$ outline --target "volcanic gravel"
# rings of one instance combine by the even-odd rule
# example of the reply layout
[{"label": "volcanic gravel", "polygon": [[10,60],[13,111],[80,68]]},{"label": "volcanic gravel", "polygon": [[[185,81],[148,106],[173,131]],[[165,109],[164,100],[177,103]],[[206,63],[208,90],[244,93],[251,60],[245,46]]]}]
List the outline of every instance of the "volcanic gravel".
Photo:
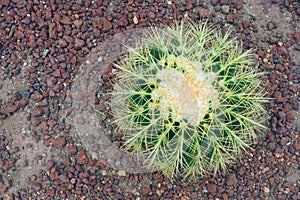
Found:
[{"label": "volcanic gravel", "polygon": [[[0,199],[166,199],[300,199],[300,175],[300,141],[299,137],[300,125],[299,103],[300,79],[300,2],[296,0],[263,0],[259,1],[217,0],[188,0],[184,1],[142,0],[113,1],[99,0],[76,0],[72,1],[58,0],[0,0],[0,7],[0,195]],[[93,72],[97,67],[85,62],[98,53],[105,55],[105,51],[97,46],[118,34],[136,28],[143,28],[153,26],[162,27],[187,17],[197,23],[206,20],[224,33],[231,28],[233,33],[242,42],[245,50],[251,48],[255,49],[255,57],[260,71],[266,72],[262,79],[265,84],[266,96],[272,98],[266,106],[268,111],[267,126],[271,128],[260,136],[248,153],[244,153],[237,163],[229,167],[228,172],[220,172],[214,177],[208,174],[196,181],[184,181],[178,178],[173,182],[156,172],[132,174],[122,170],[115,170],[112,166],[112,162],[92,153],[102,150],[97,146],[85,146],[86,141],[92,142],[97,139],[87,135],[84,142],[74,123],[79,123],[75,118],[77,110],[94,111],[87,101],[77,106],[73,99],[84,99],[86,95],[96,95],[87,93],[82,94],[74,92],[75,81],[82,71]],[[103,72],[98,70],[104,80],[95,91],[105,90],[111,86],[107,78],[112,74],[112,67]],[[109,124],[101,123],[101,116],[98,116],[100,125],[107,130],[114,130]],[[87,72],[83,80],[89,80],[92,76]],[[100,104],[101,100],[94,98],[95,104]]]}]

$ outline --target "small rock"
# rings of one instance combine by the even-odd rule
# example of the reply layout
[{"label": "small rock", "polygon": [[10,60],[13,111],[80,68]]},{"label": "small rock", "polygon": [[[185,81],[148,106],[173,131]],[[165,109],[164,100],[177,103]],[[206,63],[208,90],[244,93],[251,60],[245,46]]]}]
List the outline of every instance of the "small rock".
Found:
[{"label": "small rock", "polygon": [[239,1],[235,3],[234,6],[235,9],[240,10],[243,6],[243,1]]},{"label": "small rock", "polygon": [[293,143],[293,148],[294,146],[295,150],[298,150],[296,151],[300,150],[300,141],[297,141]]},{"label": "small rock", "polygon": [[274,142],[270,142],[267,146],[268,149],[274,151],[276,147],[276,144]]},{"label": "small rock", "polygon": [[221,9],[224,14],[228,14],[230,11],[230,7],[227,5],[222,5]]},{"label": "small rock", "polygon": [[210,193],[214,195],[216,193],[217,187],[215,184],[211,183],[209,183],[207,187],[207,189]]},{"label": "small rock", "polygon": [[56,24],[54,23],[49,23],[48,28],[49,26],[49,37],[53,39],[56,39],[57,37],[57,31]]},{"label": "small rock", "polygon": [[153,19],[154,17],[155,19],[155,13],[154,13],[150,11],[149,13],[148,11],[148,17]]},{"label": "small rock", "polygon": [[273,95],[277,102],[283,102],[283,98],[281,92],[277,91],[273,94],[275,95]]},{"label": "small rock", "polygon": [[59,39],[61,40],[58,40],[58,45],[63,48],[66,47],[67,47],[68,43],[63,39]]},{"label": "small rock", "polygon": [[123,170],[119,170],[118,172],[118,176],[126,176],[126,172]]},{"label": "small rock", "polygon": [[6,105],[6,109],[5,110],[9,113],[13,113],[19,108],[17,106],[11,103],[7,103]]},{"label": "small rock", "polygon": [[112,27],[112,26],[111,22],[106,19],[106,18],[103,17],[101,18],[100,19],[102,23],[102,29],[103,31],[107,31],[111,29]]},{"label": "small rock", "polygon": [[237,171],[239,175],[243,175],[245,172],[245,167],[239,167]]},{"label": "small rock", "polygon": [[[274,64],[280,64],[281,63],[281,59],[278,58],[274,58],[273,60]],[[277,42],[278,41],[274,42],[277,43]]]},{"label": "small rock", "polygon": [[282,137],[280,141],[280,143],[283,147],[284,146],[290,141],[290,138],[288,137]]},{"label": "small rock", "polygon": [[289,121],[294,121],[295,119],[294,115],[290,113],[289,112],[286,116],[286,119]]},{"label": "small rock", "polygon": [[29,37],[29,41],[28,44],[31,48],[35,48],[36,46],[36,40],[34,35],[30,35]]},{"label": "small rock", "polygon": [[134,24],[138,24],[138,20],[137,16],[134,16],[133,19]]},{"label": "small rock", "polygon": [[63,25],[68,25],[72,24],[71,18],[67,17],[68,16],[63,15],[60,21],[60,23],[65,24]]},{"label": "small rock", "polygon": [[229,4],[229,0],[220,0],[220,5],[226,5],[224,4],[228,5]]},{"label": "small rock", "polygon": [[263,190],[265,194],[266,193],[269,193],[270,191],[268,187],[264,186]]},{"label": "small rock", "polygon": [[47,84],[49,87],[53,87],[57,82],[56,78],[55,77],[51,77],[47,79]]},{"label": "small rock", "polygon": [[247,28],[250,26],[250,21],[248,20],[244,20],[242,23],[244,28],[246,29]]},{"label": "small rock", "polygon": [[118,21],[117,20],[117,25],[121,27],[126,27],[128,25],[128,21],[126,16],[124,14],[123,17],[122,15]]},{"label": "small rock", "polygon": [[236,174],[229,174],[226,178],[226,183],[229,187],[230,186],[234,185],[238,183],[238,181],[235,175]]},{"label": "small rock", "polygon": [[61,73],[60,69],[59,69],[55,70],[55,72],[53,74],[53,76],[57,77],[61,77]]},{"label": "small rock", "polygon": [[4,119],[8,117],[8,115],[4,113],[0,113],[0,120]]},{"label": "small rock", "polygon": [[207,16],[208,14],[208,10],[203,8],[202,7],[199,11],[200,18],[201,16],[202,18]]},{"label": "small rock", "polygon": [[218,0],[211,0],[210,3],[214,6],[216,6],[218,2]]},{"label": "small rock", "polygon": [[74,47],[76,50],[80,50],[83,46],[85,44],[84,40],[83,40],[76,38],[75,41]]},{"label": "small rock", "polygon": [[77,152],[77,148],[74,146],[69,146],[67,150],[69,156],[75,155]]},{"label": "small rock", "polygon": [[57,61],[60,63],[64,62],[65,61],[66,61],[65,55],[60,55],[56,57]]},{"label": "small rock", "polygon": [[75,20],[74,22],[73,20],[73,24],[77,27],[75,28],[80,29],[82,24],[83,24],[83,21],[79,20]]},{"label": "small rock", "polygon": [[43,110],[41,108],[35,107],[37,108],[34,108],[32,112],[32,116],[37,117],[42,115],[43,114]]}]

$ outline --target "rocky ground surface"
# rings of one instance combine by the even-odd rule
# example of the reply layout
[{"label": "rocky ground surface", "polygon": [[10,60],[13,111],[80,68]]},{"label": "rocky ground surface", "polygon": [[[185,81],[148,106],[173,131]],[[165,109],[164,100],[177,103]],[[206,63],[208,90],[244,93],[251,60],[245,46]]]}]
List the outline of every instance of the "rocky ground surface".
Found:
[{"label": "rocky ground surface", "polygon": [[[296,0],[261,0],[257,1],[217,0],[204,1],[200,0],[175,1],[157,0],[129,0],[125,1],[83,0],[70,1],[60,0],[0,0],[0,189],[0,199],[165,199],[299,199],[300,173],[300,141],[299,137],[300,125],[300,107],[299,103],[300,77],[300,3]],[[214,177],[209,175],[192,182],[183,181],[179,178],[172,182],[158,173],[150,173],[132,174],[112,167],[112,161],[96,153],[102,148],[86,145],[93,142],[95,138],[85,137],[76,125],[81,123],[75,120],[78,109],[85,109],[90,113],[94,112],[92,106],[84,101],[77,109],[75,99],[80,99],[80,94],[74,90],[75,80],[82,75],[93,50],[100,50],[104,48],[103,43],[116,34],[137,28],[170,24],[183,18],[189,18],[195,22],[208,20],[224,32],[229,28],[233,28],[233,34],[241,40],[245,49],[254,48],[260,71],[267,72],[263,79],[266,84],[267,96],[273,98],[267,106],[269,115],[268,122],[270,130],[260,137],[249,153],[243,154],[242,158],[225,173],[220,172]],[[111,73],[108,68],[103,75],[103,79]],[[89,80],[90,74],[84,73],[83,79]],[[110,82],[102,82],[98,87],[105,86]],[[103,127],[108,128],[106,124],[99,124]]]}]

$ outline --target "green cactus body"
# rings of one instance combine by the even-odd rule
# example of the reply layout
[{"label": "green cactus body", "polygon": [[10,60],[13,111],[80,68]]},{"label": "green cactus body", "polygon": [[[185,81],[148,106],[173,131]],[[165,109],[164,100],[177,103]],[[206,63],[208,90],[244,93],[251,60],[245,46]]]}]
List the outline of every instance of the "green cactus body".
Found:
[{"label": "green cactus body", "polygon": [[138,48],[132,48],[121,64],[115,65],[119,69],[116,80],[113,86],[111,105],[114,122],[125,137],[125,148],[129,151],[141,154],[149,167],[154,167],[169,177],[173,177],[179,174],[196,176],[208,172],[216,172],[221,168],[225,170],[227,165],[235,160],[256,138],[255,131],[259,131],[265,128],[262,124],[265,110],[262,104],[267,101],[261,88],[260,74],[253,63],[250,51],[242,52],[242,48],[235,39],[229,39],[229,32],[223,36],[215,30],[202,25],[198,26],[191,24],[186,25],[183,23],[161,30],[154,29]]}]

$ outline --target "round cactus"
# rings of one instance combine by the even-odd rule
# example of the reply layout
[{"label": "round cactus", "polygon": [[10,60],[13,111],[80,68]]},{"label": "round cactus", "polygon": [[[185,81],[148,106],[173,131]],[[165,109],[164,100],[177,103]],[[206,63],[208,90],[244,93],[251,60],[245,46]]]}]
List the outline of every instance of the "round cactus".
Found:
[{"label": "round cactus", "polygon": [[234,38],[229,40],[229,32],[223,36],[219,31],[207,26],[206,24],[196,25],[189,23],[185,25],[183,22],[162,30],[154,28],[139,46],[130,48],[128,54],[115,66],[118,70],[111,94],[111,106],[114,122],[118,128],[116,132],[124,134],[125,142],[124,146],[126,150],[141,154],[148,166],[162,172],[171,178],[180,174],[184,176],[197,176],[209,172],[216,173],[220,168],[226,170],[227,165],[233,162],[256,138],[256,131],[262,131],[265,127],[263,123],[265,110],[262,103],[266,102],[261,85],[260,76],[254,63],[250,51],[243,52],[241,44]]}]

